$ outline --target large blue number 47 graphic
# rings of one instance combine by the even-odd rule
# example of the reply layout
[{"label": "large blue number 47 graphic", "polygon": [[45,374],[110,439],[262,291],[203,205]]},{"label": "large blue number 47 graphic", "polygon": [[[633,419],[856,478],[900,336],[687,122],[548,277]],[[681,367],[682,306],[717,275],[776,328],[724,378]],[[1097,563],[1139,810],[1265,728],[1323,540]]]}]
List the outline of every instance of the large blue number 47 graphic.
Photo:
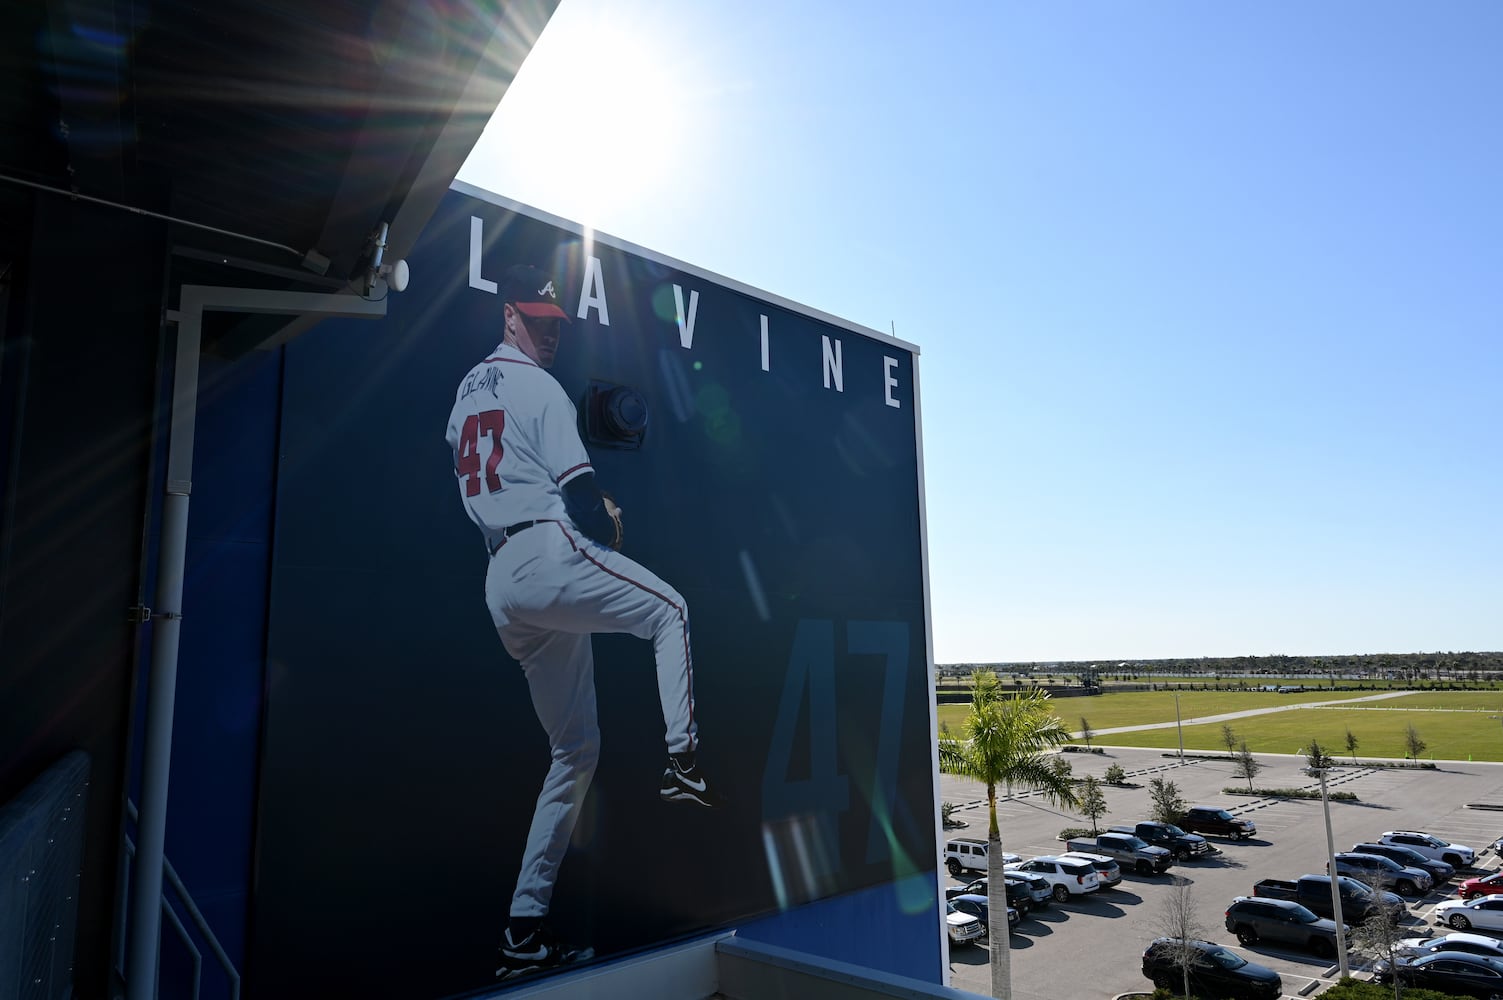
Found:
[{"label": "large blue number 47 graphic", "polygon": [[[774,725],[763,781],[763,808],[766,819],[800,815],[845,813],[850,807],[849,779],[841,766],[851,762],[839,749],[835,656],[835,623],[828,620],[802,620],[797,625]],[[866,792],[872,810],[866,848],[867,864],[887,860],[891,855],[891,825],[897,803],[897,782],[909,646],[908,622],[849,622],[845,631],[848,655],[880,655],[885,658],[876,757],[861,753],[857,778]],[[806,701],[808,734],[807,777],[790,779],[800,719]]]}]

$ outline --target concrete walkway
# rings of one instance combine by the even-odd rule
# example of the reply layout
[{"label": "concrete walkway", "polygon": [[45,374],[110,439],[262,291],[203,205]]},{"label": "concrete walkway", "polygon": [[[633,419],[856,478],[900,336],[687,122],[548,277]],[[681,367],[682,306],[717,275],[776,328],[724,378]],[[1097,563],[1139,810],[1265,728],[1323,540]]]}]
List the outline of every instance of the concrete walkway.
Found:
[{"label": "concrete walkway", "polygon": [[[1171,729],[1181,725],[1186,726],[1222,722],[1230,720],[1307,708],[1354,705],[1358,703],[1375,701],[1410,695],[1413,691],[1388,691],[1367,696],[1312,702],[1300,702],[1288,705],[1274,706],[1168,722],[1108,728],[1092,731],[1092,739],[1111,734],[1160,729]],[[1079,732],[1071,734],[1073,739],[1080,739],[1084,736]]]}]

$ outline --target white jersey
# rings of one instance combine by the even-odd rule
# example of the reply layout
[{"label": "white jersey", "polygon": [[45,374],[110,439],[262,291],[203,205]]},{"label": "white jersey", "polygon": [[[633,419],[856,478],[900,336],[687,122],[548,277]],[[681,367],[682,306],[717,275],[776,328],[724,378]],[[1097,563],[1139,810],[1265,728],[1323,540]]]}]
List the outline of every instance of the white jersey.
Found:
[{"label": "white jersey", "polygon": [[561,488],[571,480],[593,469],[578,432],[576,409],[556,379],[514,346],[502,344],[488,357],[471,369],[459,384],[447,429],[461,501],[472,520],[481,528],[488,544],[505,527],[532,520],[568,520]]}]

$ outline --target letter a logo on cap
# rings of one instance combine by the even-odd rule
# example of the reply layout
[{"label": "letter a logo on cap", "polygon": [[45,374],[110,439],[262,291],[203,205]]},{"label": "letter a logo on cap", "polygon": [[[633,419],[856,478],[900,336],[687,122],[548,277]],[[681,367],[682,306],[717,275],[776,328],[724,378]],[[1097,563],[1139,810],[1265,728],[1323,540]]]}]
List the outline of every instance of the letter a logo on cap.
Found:
[{"label": "letter a logo on cap", "polygon": [[526,316],[534,318],[553,318],[568,322],[568,317],[558,305],[559,296],[554,280],[548,273],[529,265],[515,265],[508,270],[501,292],[504,301]]}]

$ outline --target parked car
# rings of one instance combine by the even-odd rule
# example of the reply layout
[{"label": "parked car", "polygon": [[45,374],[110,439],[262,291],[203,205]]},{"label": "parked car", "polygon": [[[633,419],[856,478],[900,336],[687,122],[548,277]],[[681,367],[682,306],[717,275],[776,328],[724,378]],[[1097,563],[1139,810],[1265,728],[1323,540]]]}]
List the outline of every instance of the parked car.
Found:
[{"label": "parked car", "polygon": [[1264,940],[1271,944],[1285,944],[1305,949],[1324,957],[1336,955],[1336,925],[1334,921],[1319,916],[1307,907],[1295,901],[1239,896],[1234,898],[1225,913],[1225,927],[1244,945],[1252,945]]},{"label": "parked car", "polygon": [[1427,871],[1402,865],[1384,856],[1352,852],[1344,852],[1333,855],[1337,874],[1349,876],[1372,887],[1390,887],[1400,895],[1421,896],[1429,892],[1433,885],[1433,880]]},{"label": "parked car", "polygon": [[[984,933],[989,934],[989,901],[985,895],[967,894],[958,897],[952,901],[958,911],[973,916],[981,922]],[[1010,931],[1018,925],[1021,915],[1014,907],[1007,906],[1008,924]]]},{"label": "parked car", "polygon": [[1090,864],[1097,872],[1101,888],[1114,888],[1123,880],[1120,866],[1116,860],[1108,856],[1082,851],[1072,850],[1057,856],[1063,859],[1076,859]]},{"label": "parked car", "polygon": [[[1034,889],[1020,879],[1008,878],[1005,883],[1006,902],[1009,906],[1018,910],[1020,917],[1025,916],[1035,904]],[[984,876],[962,886],[946,887],[945,898],[949,900],[955,900],[967,895],[987,897],[989,877]],[[1040,880],[1041,884],[1039,891],[1045,902],[1038,905],[1046,905],[1051,896],[1048,886]]]},{"label": "parked car", "polygon": [[1481,929],[1486,930],[1503,930],[1503,896],[1486,895],[1469,900],[1446,900],[1437,905],[1433,913],[1435,922],[1459,930]]},{"label": "parked car", "polygon": [[1411,958],[1434,952],[1463,952],[1503,959],[1503,941],[1482,935],[1462,932],[1454,932],[1432,938],[1408,938],[1398,941],[1398,947],[1402,954]]},{"label": "parked car", "polygon": [[970,882],[944,887],[943,896],[945,900],[953,900],[961,895],[969,894],[987,895],[987,877],[983,876]]},{"label": "parked car", "polygon": [[1503,961],[1478,955],[1448,952],[1438,952],[1417,957],[1413,961],[1392,963],[1385,961],[1375,962],[1373,969],[1374,979],[1381,983],[1391,983],[1395,974],[1404,983],[1416,987],[1454,995],[1461,994],[1474,997],[1503,1000]]},{"label": "parked car", "polygon": [[1046,880],[1036,875],[1013,870],[1005,872],[1005,877],[1009,883],[1020,883],[1026,885],[1031,896],[1032,906],[1036,908],[1043,908],[1048,906],[1053,899],[1052,888]]},{"label": "parked car", "polygon": [[1062,903],[1072,896],[1098,891],[1100,880],[1096,869],[1086,862],[1045,855],[1007,865],[1008,870],[1015,870],[1041,877],[1049,883],[1054,898]]},{"label": "parked car", "polygon": [[1464,880],[1458,889],[1458,894],[1461,899],[1469,899],[1492,894],[1503,894],[1503,871],[1489,875]]},{"label": "parked car", "polygon": [[1142,957],[1142,973],[1158,987],[1175,991],[1183,988],[1182,960],[1188,956],[1191,994],[1249,1000],[1277,1000],[1282,994],[1282,978],[1272,969],[1248,961],[1226,947],[1207,941],[1161,937],[1151,942]]},{"label": "parked car", "polygon": [[1426,857],[1444,861],[1457,869],[1470,865],[1475,861],[1476,852],[1467,845],[1449,842],[1429,834],[1415,831],[1387,831],[1380,836],[1379,843],[1409,847]]},{"label": "parked car", "polygon": [[1249,838],[1256,834],[1256,825],[1250,820],[1238,819],[1225,809],[1205,806],[1197,806],[1191,808],[1176,821],[1176,825],[1184,830],[1197,833],[1228,837],[1233,840]]},{"label": "parked car", "polygon": [[953,901],[946,901],[947,925],[950,944],[963,944],[977,941],[984,935],[984,928],[975,916],[960,911]]},{"label": "parked car", "polygon": [[[982,838],[964,837],[951,839],[946,842],[945,861],[948,870],[952,877],[959,878],[964,871],[988,872],[988,841]],[[1021,856],[1010,852],[1003,852],[1003,863],[1021,860]]]},{"label": "parked car", "polygon": [[1392,859],[1402,865],[1424,869],[1430,873],[1435,886],[1440,886],[1455,875],[1455,867],[1443,861],[1429,858],[1405,846],[1367,842],[1353,844],[1352,852],[1374,854]]}]

